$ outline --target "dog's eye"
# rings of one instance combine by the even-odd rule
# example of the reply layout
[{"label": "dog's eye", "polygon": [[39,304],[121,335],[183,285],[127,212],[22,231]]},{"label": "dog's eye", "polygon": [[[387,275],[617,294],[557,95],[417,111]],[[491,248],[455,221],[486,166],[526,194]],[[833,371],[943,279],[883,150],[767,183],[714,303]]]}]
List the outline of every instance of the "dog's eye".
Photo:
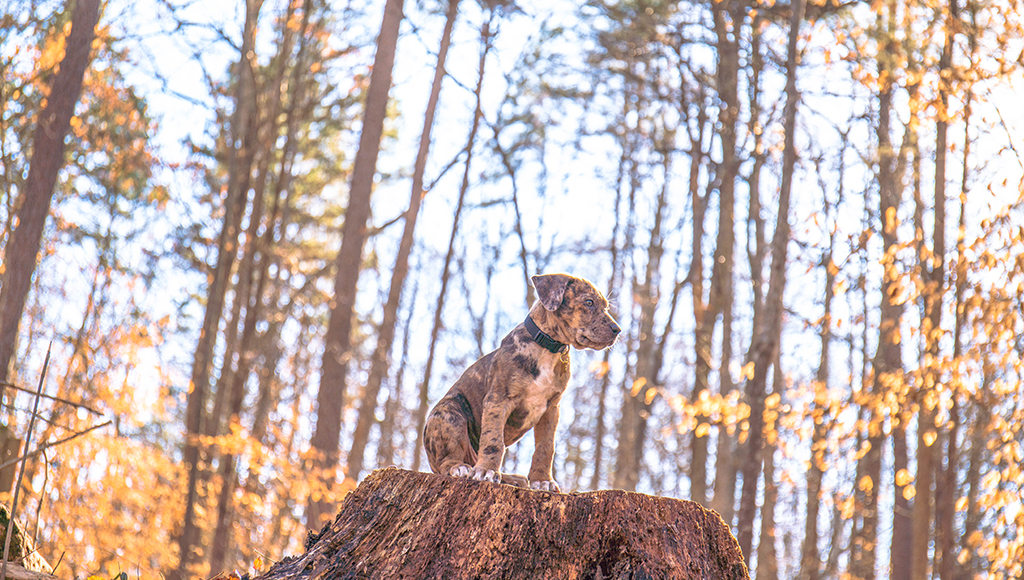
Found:
[{"label": "dog's eye", "polygon": [[585,300],[585,305],[589,307],[593,307],[595,303],[594,300],[590,299],[586,299],[588,300]]}]

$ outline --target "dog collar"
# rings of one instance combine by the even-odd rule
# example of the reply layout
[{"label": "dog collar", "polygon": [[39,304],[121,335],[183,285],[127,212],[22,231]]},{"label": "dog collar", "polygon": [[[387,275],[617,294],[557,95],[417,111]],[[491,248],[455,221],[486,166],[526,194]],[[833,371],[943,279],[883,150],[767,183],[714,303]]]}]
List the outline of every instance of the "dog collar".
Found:
[{"label": "dog collar", "polygon": [[525,327],[532,340],[544,348],[553,353],[565,353],[568,349],[568,345],[560,342],[554,339],[539,329],[539,328],[529,315],[524,322]]}]

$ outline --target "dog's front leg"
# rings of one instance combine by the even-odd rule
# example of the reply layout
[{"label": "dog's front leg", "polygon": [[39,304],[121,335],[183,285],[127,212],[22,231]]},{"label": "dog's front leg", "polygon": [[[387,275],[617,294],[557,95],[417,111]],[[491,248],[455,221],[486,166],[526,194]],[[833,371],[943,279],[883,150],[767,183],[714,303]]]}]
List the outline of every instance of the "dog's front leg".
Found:
[{"label": "dog's front leg", "polygon": [[530,485],[531,489],[555,492],[560,492],[560,488],[554,480],[551,472],[553,463],[555,432],[558,424],[560,395],[552,400],[534,428],[535,449],[529,474]]},{"label": "dog's front leg", "polygon": [[472,474],[468,474],[472,479],[500,483],[501,479],[500,469],[505,452],[504,435],[504,426],[514,406],[513,402],[508,397],[492,391],[484,400],[478,458]]}]

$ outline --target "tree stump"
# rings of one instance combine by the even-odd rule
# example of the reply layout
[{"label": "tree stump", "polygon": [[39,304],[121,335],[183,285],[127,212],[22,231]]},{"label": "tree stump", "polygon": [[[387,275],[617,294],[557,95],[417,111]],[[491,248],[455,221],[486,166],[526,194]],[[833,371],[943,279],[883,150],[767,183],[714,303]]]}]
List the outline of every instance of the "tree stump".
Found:
[{"label": "tree stump", "polygon": [[554,494],[509,486],[388,468],[374,471],[345,499],[335,520],[308,538],[304,555],[284,559],[258,578],[262,580],[295,579],[545,579],[574,580],[667,579],[748,580],[749,576],[737,543],[718,514],[692,502],[614,490],[571,494]]},{"label": "tree stump", "polygon": [[[40,573],[48,576],[52,569],[46,561],[37,551],[31,536],[27,535],[21,523],[16,518],[12,530],[8,560],[31,573]],[[0,559],[2,559],[4,546],[6,542],[6,532],[10,517],[10,511],[6,505],[0,503]],[[21,570],[13,571],[9,564],[8,569],[8,578],[18,578]]]}]

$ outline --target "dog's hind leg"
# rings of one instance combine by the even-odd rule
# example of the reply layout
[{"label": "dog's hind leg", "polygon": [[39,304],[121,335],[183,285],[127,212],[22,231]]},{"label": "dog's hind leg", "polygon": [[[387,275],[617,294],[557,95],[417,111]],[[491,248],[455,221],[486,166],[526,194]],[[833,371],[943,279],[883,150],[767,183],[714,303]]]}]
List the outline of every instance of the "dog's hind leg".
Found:
[{"label": "dog's hind leg", "polygon": [[471,442],[469,422],[455,401],[448,399],[442,399],[428,417],[424,430],[424,445],[432,471],[439,474],[447,475],[466,476],[470,474],[477,459],[477,454]]}]

